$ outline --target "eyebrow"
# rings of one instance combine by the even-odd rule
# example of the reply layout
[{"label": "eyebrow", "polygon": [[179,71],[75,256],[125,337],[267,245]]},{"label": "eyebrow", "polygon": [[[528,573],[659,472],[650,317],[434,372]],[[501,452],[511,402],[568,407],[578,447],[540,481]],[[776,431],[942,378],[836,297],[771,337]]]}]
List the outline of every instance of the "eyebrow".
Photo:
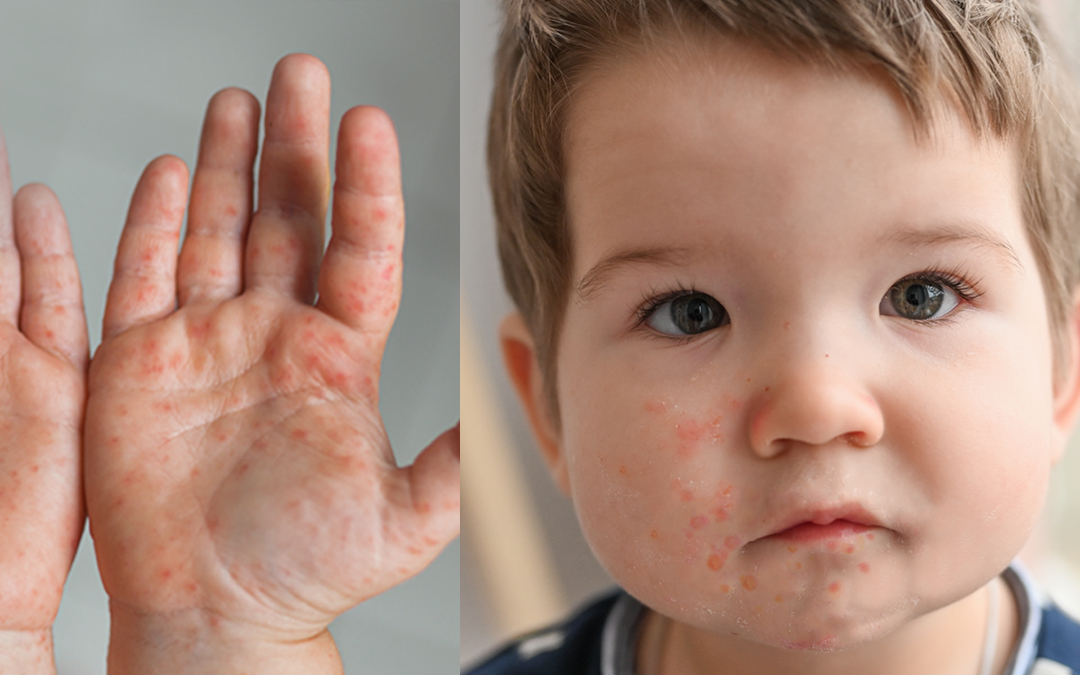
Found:
[{"label": "eyebrow", "polygon": [[903,229],[897,232],[893,232],[883,237],[884,241],[922,248],[949,243],[973,244],[981,247],[988,247],[1002,257],[1012,267],[1018,271],[1023,271],[1024,267],[1015,249],[1004,239],[992,232],[976,226],[972,227],[961,225],[942,225],[929,228],[921,228]]},{"label": "eyebrow", "polygon": [[588,270],[576,287],[576,295],[582,302],[587,302],[600,291],[615,273],[625,268],[643,265],[678,266],[684,264],[691,256],[692,249],[685,247],[650,247],[646,248],[633,248],[615,252],[604,257]]}]

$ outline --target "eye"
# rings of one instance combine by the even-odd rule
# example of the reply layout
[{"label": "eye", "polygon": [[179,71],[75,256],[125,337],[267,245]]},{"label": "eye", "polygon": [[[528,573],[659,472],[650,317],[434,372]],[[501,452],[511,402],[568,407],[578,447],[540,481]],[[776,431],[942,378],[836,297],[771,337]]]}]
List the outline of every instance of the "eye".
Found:
[{"label": "eye", "polygon": [[959,303],[958,293],[948,281],[924,276],[904,278],[892,286],[882,300],[879,309],[883,315],[896,316],[915,321],[926,321],[941,318],[952,312]]},{"label": "eye", "polygon": [[645,323],[655,330],[666,335],[683,336],[698,334],[727,324],[729,320],[727,313],[723,306],[710,296],[702,293],[687,293],[662,302],[653,307],[647,317]]}]

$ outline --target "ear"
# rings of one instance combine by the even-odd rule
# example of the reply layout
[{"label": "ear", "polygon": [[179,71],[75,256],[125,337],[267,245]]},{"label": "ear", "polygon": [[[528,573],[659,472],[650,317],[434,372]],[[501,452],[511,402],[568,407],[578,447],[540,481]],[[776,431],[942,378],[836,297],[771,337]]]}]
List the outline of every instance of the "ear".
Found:
[{"label": "ear", "polygon": [[556,425],[553,421],[545,392],[544,377],[537,358],[535,345],[532,336],[520,314],[516,312],[506,317],[500,325],[499,334],[504,363],[528,418],[540,449],[557,485],[566,495],[570,495],[569,476]]},{"label": "ear", "polygon": [[1064,453],[1080,410],[1080,287],[1074,290],[1071,308],[1064,328],[1066,332],[1064,344],[1068,352],[1059,356],[1067,360],[1054,387],[1054,420],[1056,431],[1054,454],[1052,460],[1055,464],[1060,460]]}]

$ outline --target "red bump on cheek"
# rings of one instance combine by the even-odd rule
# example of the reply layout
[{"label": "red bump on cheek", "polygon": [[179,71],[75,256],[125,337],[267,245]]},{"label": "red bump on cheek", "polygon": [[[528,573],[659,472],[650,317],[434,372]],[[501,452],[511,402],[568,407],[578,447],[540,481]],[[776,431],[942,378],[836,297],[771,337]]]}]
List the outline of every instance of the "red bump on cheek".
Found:
[{"label": "red bump on cheek", "polygon": [[667,411],[667,404],[663,401],[646,401],[643,406],[643,409],[647,412],[654,414],[663,413]]},{"label": "red bump on cheek", "polygon": [[828,587],[829,592],[835,594],[839,593],[841,589],[841,583],[838,581],[833,581]]},{"label": "red bump on cheek", "polygon": [[650,532],[650,536],[653,540],[658,538],[658,531],[654,529]]},{"label": "red bump on cheek", "polygon": [[844,551],[847,554],[853,554],[856,550],[854,545],[850,544],[849,544],[845,546]]},{"label": "red bump on cheek", "polygon": [[699,529],[705,526],[708,522],[708,519],[704,516],[698,515],[690,518],[690,523],[691,527],[695,529]]},{"label": "red bump on cheek", "polygon": [[869,563],[863,562],[858,564],[858,568],[864,573],[869,573],[870,569],[870,567]]},{"label": "red bump on cheek", "polygon": [[872,541],[873,539],[874,541],[874,534],[872,533],[867,533],[866,536],[867,539]]},{"label": "red bump on cheek", "polygon": [[725,547],[730,550],[736,548],[740,545],[740,541],[738,537],[733,535],[731,535],[725,538]]},{"label": "red bump on cheek", "polygon": [[710,570],[717,571],[721,570],[724,565],[726,559],[723,554],[713,553],[707,559],[707,566]]},{"label": "red bump on cheek", "polygon": [[729,585],[725,584],[721,584],[720,587],[721,592],[727,593],[730,592],[731,588]]},{"label": "red bump on cheek", "polygon": [[751,575],[744,575],[740,578],[740,582],[743,588],[747,590],[752,591],[757,588],[757,580],[755,576]]},{"label": "red bump on cheek", "polygon": [[620,474],[625,476],[626,474],[627,476],[627,468],[624,466],[620,466],[619,471]]}]

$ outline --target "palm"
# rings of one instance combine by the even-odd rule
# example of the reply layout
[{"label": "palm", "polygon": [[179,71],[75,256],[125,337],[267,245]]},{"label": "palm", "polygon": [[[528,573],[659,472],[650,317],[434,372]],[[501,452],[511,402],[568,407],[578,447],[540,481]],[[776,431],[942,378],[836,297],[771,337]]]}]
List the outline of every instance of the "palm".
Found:
[{"label": "palm", "polygon": [[[336,257],[333,240],[319,275],[320,305],[311,306],[310,249],[321,250],[321,243],[271,202],[264,187],[277,171],[298,171],[295,165],[263,155],[260,209],[231,253],[198,232],[203,205],[244,198],[245,188],[233,186],[213,196],[210,171],[199,188],[208,143],[214,141],[215,117],[228,107],[211,103],[192,200],[189,232],[175,278],[180,308],[161,307],[141,320],[125,321],[120,311],[91,367],[87,459],[88,507],[104,583],[112,599],[149,613],[198,608],[223,619],[269,627],[281,638],[299,639],[319,632],[340,612],[420,570],[455,533],[457,495],[442,446],[410,468],[397,468],[377,409],[378,364],[399,291],[400,209],[378,220],[348,207],[357,195],[370,206],[370,176],[350,174],[357,160],[341,153],[365,154],[353,144],[370,136],[363,126],[382,119],[364,110],[343,121],[334,238],[357,235],[348,225],[370,228],[393,251],[373,269]],[[159,295],[140,274],[127,286],[121,277],[125,252],[122,241],[109,309],[138,305],[129,298]],[[161,206],[155,199],[182,198],[183,193],[154,193],[154,164],[136,192],[125,238],[133,229],[142,195],[151,211]],[[201,260],[231,256],[244,282],[211,272]],[[272,87],[268,111],[268,144],[278,104]],[[325,124],[317,105],[303,115]],[[287,67],[272,86],[289,87]],[[355,248],[345,239],[336,249],[345,254]],[[154,248],[137,244],[130,250],[138,255]],[[282,195],[294,205],[298,196]]]},{"label": "palm", "polygon": [[0,542],[0,607],[0,630],[38,630],[50,628],[59,606],[61,592],[81,534],[84,520],[80,470],[81,432],[88,346],[78,274],[63,214],[53,194],[42,185],[27,186],[12,200],[5,147],[0,137]]}]

